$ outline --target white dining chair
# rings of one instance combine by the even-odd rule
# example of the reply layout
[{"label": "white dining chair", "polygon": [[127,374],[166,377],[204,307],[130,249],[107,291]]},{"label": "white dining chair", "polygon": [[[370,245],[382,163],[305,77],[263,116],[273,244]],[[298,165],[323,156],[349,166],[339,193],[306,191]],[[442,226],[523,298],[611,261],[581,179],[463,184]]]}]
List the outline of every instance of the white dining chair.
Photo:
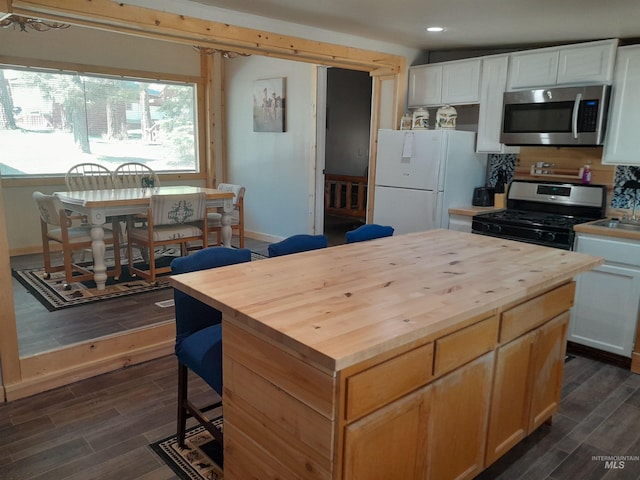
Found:
[{"label": "white dining chair", "polygon": [[[244,199],[246,188],[243,186],[225,183],[218,184],[217,189],[226,192],[230,192],[234,193],[234,197],[233,202],[234,208],[230,215],[231,221],[230,225],[233,232],[237,233],[239,237],[239,244],[240,248],[244,248],[245,243],[244,226]],[[221,245],[222,213],[217,212],[209,212],[207,216],[207,226],[210,233],[217,233],[217,239],[216,245]]]},{"label": "white dining chair", "polygon": [[[127,219],[127,246],[129,270],[131,274],[138,275],[155,284],[157,274],[170,272],[170,266],[156,266],[155,247],[179,244],[182,257],[188,254],[187,246],[191,242],[198,243],[201,248],[207,245],[207,234],[206,193],[195,193],[182,195],[152,195],[146,215],[145,222],[141,225],[135,225],[140,216],[134,220],[130,215]],[[133,248],[135,244],[148,252],[148,267],[144,268],[134,264]]]},{"label": "white dining chair", "polygon": [[[40,215],[41,232],[44,260],[45,278],[49,278],[52,272],[65,271],[65,290],[71,289],[71,283],[92,280],[95,273],[84,266],[73,261],[73,251],[90,249],[92,244],[91,227],[86,225],[72,226],[73,217],[69,216],[65,210],[59,198],[55,195],[47,195],[40,192],[34,192],[32,196],[38,207]],[[105,228],[104,239],[105,244],[114,246],[114,251],[117,252],[119,248],[119,234],[112,234],[118,228],[117,222],[114,218],[110,229]],[[52,265],[50,242],[54,241],[62,245],[63,264],[58,266]],[[120,255],[115,255],[115,269],[107,272],[108,276],[120,277],[121,272]]]},{"label": "white dining chair", "polygon": [[65,176],[65,182],[68,191],[99,190],[115,188],[112,172],[107,168],[101,165],[94,163],[81,163],[75,165],[68,170]]},{"label": "white dining chair", "polygon": [[160,179],[156,172],[148,166],[139,162],[128,162],[118,166],[113,173],[113,177],[116,188],[156,188],[160,187]]}]

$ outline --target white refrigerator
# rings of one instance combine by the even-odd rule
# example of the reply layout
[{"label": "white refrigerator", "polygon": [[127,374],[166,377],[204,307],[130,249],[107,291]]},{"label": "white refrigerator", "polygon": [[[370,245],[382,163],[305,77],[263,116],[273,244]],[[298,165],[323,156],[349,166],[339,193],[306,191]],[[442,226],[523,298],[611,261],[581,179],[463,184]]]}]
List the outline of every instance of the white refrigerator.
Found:
[{"label": "white refrigerator", "polygon": [[475,133],[455,130],[384,130],[379,130],[375,179],[375,193],[373,215],[374,223],[393,226],[396,234],[408,233],[438,228],[448,228],[449,217],[448,208],[455,206],[471,206],[474,187],[485,186],[487,154],[475,154]]}]

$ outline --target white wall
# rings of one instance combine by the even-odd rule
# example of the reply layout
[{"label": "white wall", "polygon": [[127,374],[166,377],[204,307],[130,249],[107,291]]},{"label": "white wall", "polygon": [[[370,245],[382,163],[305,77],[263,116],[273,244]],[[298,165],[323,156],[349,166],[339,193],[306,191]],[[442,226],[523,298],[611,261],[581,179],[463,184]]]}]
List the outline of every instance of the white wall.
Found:
[{"label": "white wall", "polygon": [[[282,238],[299,233],[313,233],[313,226],[315,167],[315,66],[303,63],[257,56],[234,58],[226,61],[225,88],[226,101],[228,181],[246,186],[245,207],[245,230],[261,238]],[[253,109],[252,94],[254,80],[285,77],[286,102],[285,133],[253,132]]]}]

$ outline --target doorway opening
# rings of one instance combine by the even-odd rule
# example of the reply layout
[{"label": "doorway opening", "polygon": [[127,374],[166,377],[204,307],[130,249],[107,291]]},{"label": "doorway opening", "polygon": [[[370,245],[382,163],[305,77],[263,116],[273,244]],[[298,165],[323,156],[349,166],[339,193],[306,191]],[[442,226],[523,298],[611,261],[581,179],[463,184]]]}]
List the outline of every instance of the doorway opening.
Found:
[{"label": "doorway opening", "polygon": [[331,245],[342,244],[346,232],[366,223],[366,203],[367,199],[372,91],[372,79],[368,72],[357,71],[338,68],[328,68],[326,80],[325,138],[324,147],[324,217],[323,230]]}]

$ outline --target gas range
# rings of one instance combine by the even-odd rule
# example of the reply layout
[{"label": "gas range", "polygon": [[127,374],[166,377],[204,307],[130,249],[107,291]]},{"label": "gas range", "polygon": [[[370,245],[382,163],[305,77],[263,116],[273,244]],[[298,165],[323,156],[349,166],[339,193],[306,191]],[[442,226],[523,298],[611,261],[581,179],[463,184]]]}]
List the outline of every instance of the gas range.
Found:
[{"label": "gas range", "polygon": [[516,180],[511,183],[507,196],[507,210],[492,212],[475,215],[472,220],[472,233],[520,241],[569,250],[572,248],[574,235],[573,226],[577,224],[592,221],[606,216],[606,185],[588,185],[554,182]]}]

